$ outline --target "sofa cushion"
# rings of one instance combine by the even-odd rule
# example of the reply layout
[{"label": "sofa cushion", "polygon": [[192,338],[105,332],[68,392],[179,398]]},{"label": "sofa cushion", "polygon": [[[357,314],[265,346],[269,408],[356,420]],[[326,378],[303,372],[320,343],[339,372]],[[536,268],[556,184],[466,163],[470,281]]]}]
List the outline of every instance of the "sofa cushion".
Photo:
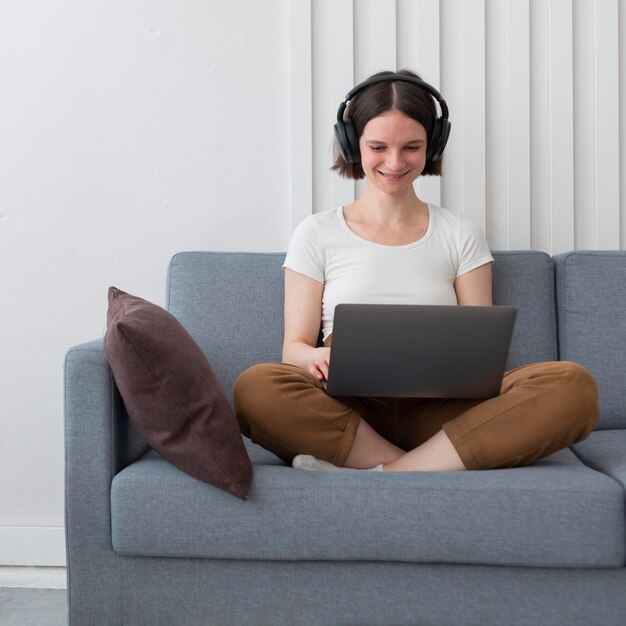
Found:
[{"label": "sofa cushion", "polygon": [[280,361],[283,336],[283,269],[284,253],[190,252],[175,254],[170,262],[168,274],[167,308],[183,324],[214,366],[217,377],[232,402],[231,391],[234,380],[246,368],[256,363]]},{"label": "sofa cushion", "polygon": [[626,430],[611,430],[595,431],[585,440],[571,447],[578,458],[586,465],[611,477],[622,485],[626,491]]},{"label": "sofa cushion", "polygon": [[579,362],[592,373],[598,383],[601,417],[598,428],[603,429],[626,428],[626,405],[624,395],[626,388],[626,288],[626,251],[576,251],[555,256],[558,314],[560,359]]},{"label": "sofa cushion", "polygon": [[242,498],[247,496],[251,479],[252,467],[243,444],[235,417],[205,356],[179,322],[169,313],[156,305],[112,287],[109,291],[109,304],[104,349],[129,415],[135,426],[147,442],[174,465],[189,474]]},{"label": "sofa cushion", "polygon": [[508,305],[517,307],[517,314],[506,369],[510,370],[525,364],[543,361],[557,360],[557,338],[553,265],[551,257],[547,253],[536,251],[494,251],[493,278],[493,301],[495,305]]},{"label": "sofa cushion", "polygon": [[624,491],[615,480],[584,465],[567,448],[528,467],[475,472],[395,473],[361,472],[320,473],[295,470],[283,465],[256,465],[248,501],[241,502],[188,477],[152,453],[119,473],[112,483],[112,537],[114,550],[124,555],[229,559],[396,561],[439,563],[463,563],[558,567],[622,567],[625,555]]}]

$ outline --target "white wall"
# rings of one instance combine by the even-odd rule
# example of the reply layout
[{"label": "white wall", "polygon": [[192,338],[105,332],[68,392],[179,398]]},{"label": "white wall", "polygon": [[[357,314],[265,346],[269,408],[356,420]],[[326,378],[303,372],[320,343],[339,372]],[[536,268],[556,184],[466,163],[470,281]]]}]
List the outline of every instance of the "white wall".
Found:
[{"label": "white wall", "polygon": [[166,266],[172,254],[182,249],[285,250],[292,227],[311,211],[325,210],[352,199],[361,187],[329,173],[332,128],[338,104],[354,83],[379,70],[410,66],[439,87],[448,102],[453,128],[442,180],[430,178],[417,185],[424,198],[463,210],[484,225],[492,249],[534,248],[553,253],[576,248],[625,248],[626,239],[626,135],[626,6],[619,0],[251,0],[214,1],[26,0],[0,4],[0,353],[0,564],[61,564],[63,560],[63,456],[62,361],[67,347],[103,335],[107,287],[112,284],[163,305]]},{"label": "white wall", "polygon": [[0,223],[0,281],[2,297],[0,339],[0,564],[56,564],[63,561],[63,465],[62,362],[68,346],[102,336],[105,324],[107,286],[114,285],[163,305],[167,262],[174,252],[186,249],[284,250],[289,236],[289,46],[287,1],[244,2],[84,0],[25,1],[0,4]]}]

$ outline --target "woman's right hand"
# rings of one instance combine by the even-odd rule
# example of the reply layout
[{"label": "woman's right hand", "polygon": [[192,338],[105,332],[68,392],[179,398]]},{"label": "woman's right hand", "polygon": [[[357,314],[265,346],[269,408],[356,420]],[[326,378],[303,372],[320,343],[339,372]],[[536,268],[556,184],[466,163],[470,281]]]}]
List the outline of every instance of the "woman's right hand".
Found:
[{"label": "woman's right hand", "polygon": [[328,380],[330,353],[331,348],[320,347],[314,349],[312,352],[313,361],[307,366],[307,371],[321,381]]},{"label": "woman's right hand", "polygon": [[316,347],[320,330],[322,306],[323,284],[285,267],[285,296],[284,339],[282,355],[283,362],[297,366],[314,376],[318,380],[323,381],[328,379],[330,355],[330,347]]}]

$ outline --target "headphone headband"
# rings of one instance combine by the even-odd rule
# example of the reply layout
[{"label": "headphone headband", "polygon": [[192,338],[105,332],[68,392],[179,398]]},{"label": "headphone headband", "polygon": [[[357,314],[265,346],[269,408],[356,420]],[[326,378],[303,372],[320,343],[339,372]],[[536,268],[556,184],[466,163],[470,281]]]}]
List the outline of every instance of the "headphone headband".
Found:
[{"label": "headphone headband", "polygon": [[428,137],[427,160],[432,161],[440,160],[449,136],[451,125],[448,119],[449,111],[445,101],[439,92],[433,86],[418,78],[394,73],[373,77],[358,84],[348,93],[340,104],[337,113],[337,122],[335,126],[335,135],[340,152],[346,163],[360,163],[360,154],[358,138],[354,126],[350,117],[344,119],[344,115],[349,102],[354,96],[375,84],[383,82],[403,82],[416,85],[428,93],[437,100],[441,110],[441,117],[435,117],[433,127]]},{"label": "headphone headband", "polygon": [[445,101],[439,92],[430,84],[420,79],[414,77],[397,74],[389,74],[368,79],[356,85],[344,98],[339,107],[337,114],[337,121],[343,121],[343,116],[349,102],[354,96],[375,84],[383,82],[404,82],[414,84],[418,86],[435,98],[439,104],[442,113],[441,118],[447,120],[449,115],[449,111]]}]

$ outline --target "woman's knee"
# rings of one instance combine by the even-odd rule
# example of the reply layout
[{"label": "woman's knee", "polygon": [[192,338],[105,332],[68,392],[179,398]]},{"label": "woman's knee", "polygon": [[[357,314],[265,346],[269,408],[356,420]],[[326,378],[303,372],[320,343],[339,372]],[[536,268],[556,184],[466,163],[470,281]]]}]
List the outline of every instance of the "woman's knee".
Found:
[{"label": "woman's knee", "polygon": [[583,366],[578,363],[569,361],[560,361],[561,365],[567,374],[568,384],[565,392],[569,397],[581,425],[582,434],[580,439],[583,439],[591,433],[599,421],[600,417],[598,398],[598,390],[596,382],[592,374]]},{"label": "woman's knee", "polygon": [[[278,363],[267,363],[252,366],[243,372],[236,380],[233,389],[236,416],[242,433],[249,438],[288,462],[298,453],[307,452],[307,439],[315,440],[328,431],[328,418],[333,409],[320,408],[320,403],[337,402],[327,397],[319,381],[299,367]],[[348,408],[337,406],[338,420],[344,419],[339,408],[346,412]],[[341,438],[341,427],[329,429],[333,433],[338,432]]]},{"label": "woman's knee", "polygon": [[243,371],[236,380],[233,386],[233,394],[236,417],[242,434],[261,446],[275,454],[285,462],[291,462],[292,455],[275,441],[275,435],[280,429],[280,389],[276,389],[275,380],[277,376],[277,370],[281,370],[281,364],[273,363],[255,364]]},{"label": "woman's knee", "polygon": [[233,393],[235,409],[239,417],[247,421],[260,417],[266,414],[280,412],[282,405],[288,404],[291,393],[315,386],[315,380],[302,369],[291,365],[280,363],[264,363],[251,366],[239,375],[233,386]]},{"label": "woman's knee", "polygon": [[264,380],[269,376],[269,366],[273,364],[263,363],[261,364],[256,364],[241,372],[235,381],[233,387],[233,394],[236,399],[240,399],[245,398],[249,391],[255,389],[259,384],[263,384]]},{"label": "woman's knee", "polygon": [[251,366],[242,372],[235,381],[233,388],[233,396],[235,408],[237,414],[248,414],[251,407],[257,407],[268,399],[272,386],[272,380],[276,364],[272,363],[263,363]]}]

